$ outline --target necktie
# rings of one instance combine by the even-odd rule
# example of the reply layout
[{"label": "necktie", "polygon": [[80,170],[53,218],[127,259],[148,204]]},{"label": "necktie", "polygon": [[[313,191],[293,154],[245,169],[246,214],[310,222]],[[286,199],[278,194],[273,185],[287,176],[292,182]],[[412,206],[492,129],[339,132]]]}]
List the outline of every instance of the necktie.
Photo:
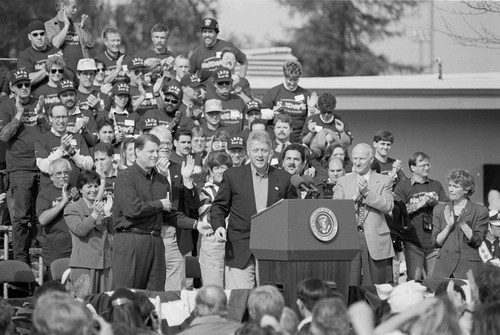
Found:
[{"label": "necktie", "polygon": [[500,258],[499,243],[499,239],[500,238],[496,237],[493,243],[492,248],[492,256],[495,258]]},{"label": "necktie", "polygon": [[357,223],[358,227],[363,225],[365,219],[366,213],[366,209],[362,199],[361,199],[356,202],[356,215]]}]

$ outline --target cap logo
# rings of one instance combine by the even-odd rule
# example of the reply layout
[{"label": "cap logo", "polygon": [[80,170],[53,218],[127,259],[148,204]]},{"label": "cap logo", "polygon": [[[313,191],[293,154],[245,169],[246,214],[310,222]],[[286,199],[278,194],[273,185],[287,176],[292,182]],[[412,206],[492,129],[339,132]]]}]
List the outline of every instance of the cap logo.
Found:
[{"label": "cap logo", "polygon": [[220,78],[226,78],[224,77],[230,78],[231,76],[229,71],[225,69],[222,69],[218,71],[217,76]]},{"label": "cap logo", "polygon": [[174,93],[172,94],[179,95],[180,93],[180,88],[177,86],[169,86],[166,93]]},{"label": "cap logo", "polygon": [[14,73],[15,80],[20,79],[28,77],[28,76],[27,72],[23,70],[19,70]]},{"label": "cap logo", "polygon": [[204,22],[205,27],[206,26],[210,26],[211,22],[211,19],[205,19]]},{"label": "cap logo", "polygon": [[144,63],[143,59],[141,58],[137,58],[139,57],[132,59],[132,63],[134,66],[137,65],[143,65]]},{"label": "cap logo", "polygon": [[117,87],[118,91],[128,91],[129,89],[129,88],[128,84],[124,83],[119,83]]},{"label": "cap logo", "polygon": [[234,145],[243,145],[243,138],[239,137],[236,137],[231,139],[231,144]]},{"label": "cap logo", "polygon": [[200,78],[198,78],[198,76],[194,74],[190,76],[190,79],[191,83],[197,82],[201,82]]},{"label": "cap logo", "polygon": [[61,82],[61,88],[73,88],[74,86],[72,81],[70,80],[65,80]]}]

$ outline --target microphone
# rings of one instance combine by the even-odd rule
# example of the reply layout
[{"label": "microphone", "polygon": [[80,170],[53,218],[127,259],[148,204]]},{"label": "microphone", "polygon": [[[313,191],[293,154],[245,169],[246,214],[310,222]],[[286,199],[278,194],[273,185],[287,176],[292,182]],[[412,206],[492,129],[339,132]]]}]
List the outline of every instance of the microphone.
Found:
[{"label": "microphone", "polygon": [[304,175],[302,178],[304,181],[307,187],[311,189],[311,190],[315,192],[319,192],[320,191],[316,188],[315,183],[312,177],[308,176],[309,175]]},{"label": "microphone", "polygon": [[293,175],[291,178],[291,182],[294,187],[298,189],[302,189],[303,191],[308,192],[312,190],[307,187],[305,180],[301,177],[297,175]]}]

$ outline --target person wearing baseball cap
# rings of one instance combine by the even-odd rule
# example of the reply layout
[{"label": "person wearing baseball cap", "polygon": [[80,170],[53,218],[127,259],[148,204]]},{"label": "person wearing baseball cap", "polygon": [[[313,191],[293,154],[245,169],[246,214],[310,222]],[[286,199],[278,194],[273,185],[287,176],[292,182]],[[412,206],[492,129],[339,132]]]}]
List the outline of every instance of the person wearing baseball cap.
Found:
[{"label": "person wearing baseball cap", "polygon": [[91,58],[83,58],[78,61],[77,70],[77,76],[79,80],[79,85],[77,89],[77,96],[78,106],[81,111],[88,114],[88,116],[95,118],[100,113],[110,106],[110,99],[108,95],[101,92],[93,85],[97,70],[97,68],[95,60]]},{"label": "person wearing baseball cap", "polygon": [[200,120],[200,125],[206,135],[206,139],[212,138],[215,133],[221,130],[229,131],[228,129],[221,124],[221,113],[223,112],[222,101],[215,99],[210,99],[205,102],[204,111],[204,120]]},{"label": "person wearing baseball cap", "polygon": [[183,92],[183,97],[182,104],[179,109],[181,112],[185,113],[190,116],[194,120],[198,120],[202,117],[203,110],[205,91],[205,86],[197,75],[189,73],[182,77],[180,82]]},{"label": "person wearing baseball cap", "polygon": [[200,27],[201,29],[202,43],[200,44],[194,49],[190,58],[190,70],[194,73],[200,72],[203,70],[212,73],[217,67],[221,65],[220,52],[225,48],[230,48],[235,50],[236,61],[241,64],[240,71],[240,76],[245,77],[247,72],[248,62],[246,55],[229,41],[218,39],[219,25],[217,21],[213,18],[204,18],[201,23]]},{"label": "person wearing baseball cap", "polygon": [[[254,120],[259,119],[261,119],[260,103],[258,101],[254,100],[250,100],[246,103],[245,108],[245,114],[246,124],[244,128],[238,135],[246,140],[248,138],[249,134],[251,131],[251,126]],[[271,138],[275,138],[271,134],[271,132],[267,132],[270,134]]]},{"label": "person wearing baseball cap", "polygon": [[31,21],[28,26],[28,38],[31,44],[28,48],[19,53],[17,65],[18,69],[24,70],[28,73],[31,80],[31,84],[36,88],[39,85],[44,84],[48,82],[48,72],[46,71],[44,63],[51,55],[57,54],[62,56],[62,52],[58,48],[48,45],[45,28],[43,22],[38,20],[34,21]]},{"label": "person wearing baseball cap", "polygon": [[239,136],[232,136],[228,144],[227,148],[228,152],[231,157],[234,168],[235,167],[244,165],[246,161],[246,140]]},{"label": "person wearing baseball cap", "polygon": [[31,244],[30,231],[35,228],[33,224],[36,220],[33,214],[33,196],[37,194],[38,184],[38,169],[35,163],[35,142],[41,135],[40,121],[46,121],[43,117],[39,120],[40,107],[37,100],[31,96],[31,81],[26,70],[16,70],[11,76],[9,83],[12,97],[0,104],[0,127],[2,131],[0,140],[6,143],[6,153],[5,158],[10,184],[9,191],[7,195],[7,203],[11,215],[14,259],[30,264],[29,249]]},{"label": "person wearing baseball cap", "polygon": [[133,108],[140,116],[144,115],[148,110],[154,110],[159,108],[152,86],[146,86],[144,82],[144,75],[146,72],[146,67],[142,58],[138,57],[133,57],[127,64],[127,74],[130,79],[130,92]]},{"label": "person wearing baseball cap", "polygon": [[180,127],[191,130],[195,125],[193,120],[189,118],[183,113],[178,112],[183,98],[183,92],[180,86],[175,84],[170,84],[163,87],[162,89],[164,102],[163,107],[156,109],[150,109],[142,116],[140,124],[141,124],[140,129],[150,128],[162,125],[167,127],[172,131]]},{"label": "person wearing baseball cap", "polygon": [[111,107],[109,112],[105,111],[97,116],[97,122],[106,117],[114,121],[115,129],[115,140],[117,144],[122,142],[127,137],[139,134],[140,116],[133,109],[130,93],[130,87],[128,83],[120,82],[114,85],[111,90]]}]

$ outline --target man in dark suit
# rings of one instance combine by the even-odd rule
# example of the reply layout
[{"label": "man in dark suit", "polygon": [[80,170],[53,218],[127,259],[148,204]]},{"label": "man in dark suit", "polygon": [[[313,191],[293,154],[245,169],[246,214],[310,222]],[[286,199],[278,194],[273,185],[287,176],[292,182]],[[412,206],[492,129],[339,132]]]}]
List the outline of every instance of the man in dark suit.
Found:
[{"label": "man in dark suit", "polygon": [[358,229],[360,240],[360,254],[351,262],[350,286],[357,286],[361,284],[361,268],[363,273],[362,284],[366,285],[387,283],[393,281],[392,270],[392,259],[394,252],[389,228],[386,222],[384,214],[390,213],[394,205],[392,190],[392,179],[372,171],[370,167],[374,157],[373,150],[368,144],[360,143],[352,149],[353,172],[343,177],[339,178],[335,187],[333,197],[335,199],[355,199]]},{"label": "man in dark suit", "polygon": [[[249,248],[251,224],[251,216],[282,199],[297,198],[297,193],[290,181],[291,175],[285,171],[269,166],[269,160],[272,150],[272,144],[268,133],[263,131],[250,132],[247,144],[247,150],[250,164],[225,170],[220,188],[211,208],[211,224],[219,242],[225,242],[225,261],[226,265],[225,272],[226,289],[252,289],[255,284],[255,259]],[[229,221],[226,229],[225,219],[229,214]]]},{"label": "man in dark suit", "polygon": [[[172,136],[170,130],[164,126],[156,126],[149,133],[158,137],[161,142],[157,167],[160,173],[164,174],[168,178],[171,188],[170,197],[173,207],[188,217],[194,219],[198,219],[199,196],[194,184],[192,177],[194,166],[194,159],[189,155],[186,162],[181,165],[169,161],[172,148]],[[185,255],[192,251],[194,247],[193,238],[193,230],[170,226],[162,226],[162,236],[165,247],[166,267],[166,274],[165,291],[175,291],[186,288]]]}]

